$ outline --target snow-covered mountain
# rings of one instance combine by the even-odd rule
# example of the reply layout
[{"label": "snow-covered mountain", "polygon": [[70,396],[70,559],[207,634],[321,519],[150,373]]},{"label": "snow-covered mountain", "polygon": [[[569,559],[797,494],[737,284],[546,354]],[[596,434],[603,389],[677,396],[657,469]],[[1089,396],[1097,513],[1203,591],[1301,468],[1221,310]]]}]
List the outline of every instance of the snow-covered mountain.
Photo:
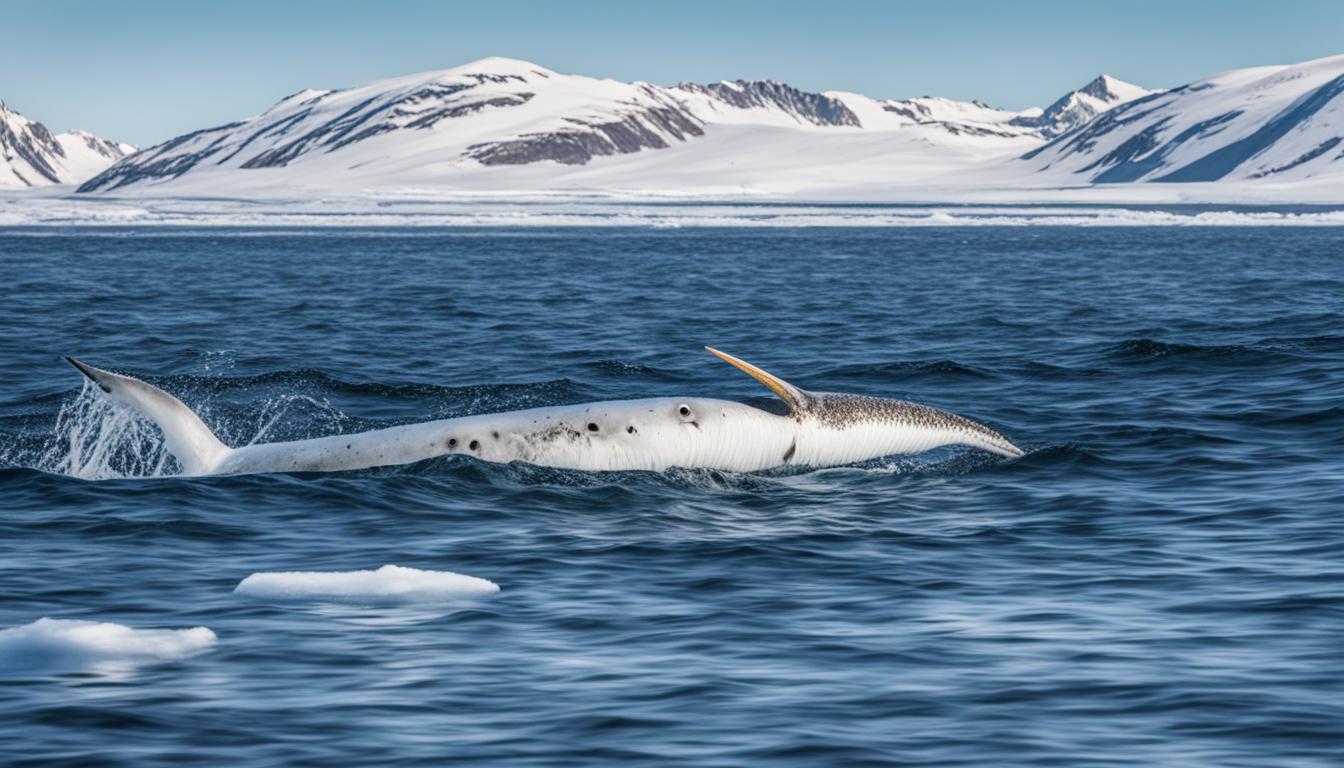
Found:
[{"label": "snow-covered mountain", "polygon": [[1097,116],[1117,106],[1149,95],[1153,91],[1102,74],[1082,88],[1065,95],[1053,103],[1038,115],[1023,115],[1013,119],[1015,124],[1035,129],[1045,138],[1052,138],[1089,122]]},{"label": "snow-covered mountain", "polygon": [[563,165],[582,165],[594,157],[667,147],[703,133],[703,122],[665,88],[559,74],[527,62],[492,57],[453,69],[395,78],[341,91],[301,91],[286,98],[258,116],[177,137],[114,166],[82,186],[79,191],[106,191],[133,185],[165,184],[187,177],[202,184],[241,175],[262,183],[281,181],[341,186],[343,182],[374,184],[403,175],[449,175],[456,167],[516,165],[548,161]]},{"label": "snow-covered mountain", "polygon": [[959,101],[938,97],[926,96],[903,100],[887,100],[880,103],[882,110],[903,124],[914,124],[936,126],[954,135],[998,136],[1002,137],[1033,136],[1037,133],[1033,127],[1022,124],[1021,120],[1029,120],[1040,114],[1040,108],[1033,108],[1019,113],[992,107],[980,101]]},{"label": "snow-covered mountain", "polygon": [[[1102,74],[1083,87],[1063,96],[1044,109],[1032,108],[1019,112],[996,108],[979,101],[968,102],[928,96],[903,100],[889,100],[877,102],[878,107],[899,125],[920,125],[937,126],[954,135],[997,136],[1007,138],[1023,136],[1051,138],[1089,121],[1116,106],[1152,93],[1147,89]],[[867,100],[864,96],[856,94],[830,94],[849,102]],[[865,125],[876,127],[882,123],[870,116]]]},{"label": "snow-covered mountain", "polygon": [[[661,86],[563,74],[523,61],[492,57],[451,69],[399,77],[338,91],[307,90],[291,95],[255,117],[190,133],[120,160],[81,185],[79,191],[181,196],[298,197],[319,195],[452,196],[616,195],[685,198],[712,196],[866,200],[1054,199],[1054,192],[1117,190],[1108,183],[1215,182],[1245,198],[1294,199],[1280,181],[1311,187],[1307,200],[1344,198],[1344,55],[1293,65],[1234,70],[1166,91],[1152,91],[1103,75],[1041,109],[1013,111],[944,98],[880,99],[842,91],[811,92],[771,80]],[[0,186],[60,182],[91,172],[130,148],[78,133],[53,136],[40,125],[0,108],[0,145],[4,150]]]},{"label": "snow-covered mountain", "polygon": [[1119,106],[1025,154],[1019,164],[1035,178],[1060,183],[1175,182],[1205,182],[1264,179],[1293,181],[1337,175],[1344,176],[1344,55],[1292,65],[1232,70],[1171,90],[1147,95]]},{"label": "snow-covered mountain", "polygon": [[448,70],[399,77],[341,91],[300,91],[252,118],[183,135],[124,160],[80,186],[81,193],[126,190],[172,194],[270,194],[299,188],[336,192],[641,189],[675,193],[795,191],[819,185],[929,180],[994,157],[1012,157],[1040,145],[1044,134],[1032,121],[1042,115],[1040,109],[1019,113],[945,99],[880,100],[845,92],[813,93],[774,81],[739,81],[666,87],[561,74],[529,62],[492,57]]},{"label": "snow-covered mountain", "polygon": [[8,108],[4,102],[0,100],[0,188],[28,187],[83,182],[136,150],[133,146],[105,140],[87,132],[77,130],[54,135],[42,124]]}]

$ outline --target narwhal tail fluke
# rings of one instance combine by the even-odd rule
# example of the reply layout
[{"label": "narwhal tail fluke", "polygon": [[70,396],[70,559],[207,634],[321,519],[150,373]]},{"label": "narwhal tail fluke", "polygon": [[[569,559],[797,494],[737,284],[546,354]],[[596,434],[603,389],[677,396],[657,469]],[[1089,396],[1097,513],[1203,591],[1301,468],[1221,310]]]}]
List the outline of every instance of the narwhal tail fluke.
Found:
[{"label": "narwhal tail fluke", "polygon": [[115,402],[129,407],[156,424],[164,434],[165,446],[181,465],[185,474],[197,475],[210,473],[231,450],[220,441],[198,416],[178,399],[164,391],[140,380],[89,366],[67,355],[67,360],[111,398]]}]

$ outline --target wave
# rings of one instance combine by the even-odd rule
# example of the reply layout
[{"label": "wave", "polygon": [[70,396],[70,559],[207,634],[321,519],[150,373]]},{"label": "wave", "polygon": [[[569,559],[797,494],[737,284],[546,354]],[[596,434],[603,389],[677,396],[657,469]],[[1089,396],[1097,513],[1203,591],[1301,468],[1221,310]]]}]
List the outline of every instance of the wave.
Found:
[{"label": "wave", "polygon": [[1246,344],[1221,344],[1205,345],[1175,342],[1166,342],[1146,337],[1139,337],[1125,340],[1107,347],[1105,353],[1114,358],[1145,359],[1174,358],[1189,358],[1207,360],[1221,359],[1236,362],[1263,362],[1268,359],[1289,356],[1328,343],[1320,338],[1298,339],[1268,339]]},{"label": "wave", "polygon": [[179,660],[207,651],[217,643],[217,637],[210,629],[203,627],[184,629],[137,629],[117,623],[43,618],[29,624],[0,631],[0,671],[73,670],[110,670]]},{"label": "wave", "polygon": [[[644,380],[652,379],[662,381],[673,381],[677,379],[676,375],[669,371],[638,363],[632,363],[617,359],[605,359],[585,364],[585,367],[601,375],[610,376],[638,378]],[[566,379],[561,379],[566,384],[571,383]]]},{"label": "wave", "polygon": [[439,602],[492,595],[500,591],[499,586],[489,580],[446,571],[428,571],[391,565],[385,565],[374,571],[322,572],[265,572],[252,574],[237,585],[233,594],[258,600],[278,602],[319,602],[364,605]]},{"label": "wave", "polygon": [[893,361],[871,364],[859,364],[839,366],[824,372],[823,377],[836,378],[844,377],[853,379],[872,378],[887,381],[894,377],[905,377],[923,375],[945,376],[955,378],[991,379],[996,376],[993,372],[960,363],[953,360],[936,360],[932,361]]},{"label": "wave", "polygon": [[[544,393],[548,395],[574,390],[574,383],[566,378],[519,384],[509,383],[448,386],[415,382],[405,383],[358,382],[333,376],[321,370],[302,368],[246,376],[226,377],[182,377],[188,385],[206,384],[217,389],[236,389],[250,387],[279,385],[317,389],[325,393],[359,396],[370,396],[400,398],[447,397],[452,398],[477,397],[484,393],[498,397]],[[163,385],[163,380],[155,379],[152,383]]]},{"label": "wave", "polygon": [[1125,340],[1111,347],[1112,355],[1119,357],[1154,358],[1174,356],[1219,357],[1240,356],[1259,352],[1255,348],[1241,345],[1201,345],[1167,342],[1144,337]]},{"label": "wave", "polygon": [[[1344,425],[1344,406],[1332,406],[1311,410],[1300,410],[1286,413],[1277,409],[1268,413],[1256,414],[1247,420],[1263,426],[1294,427],[1311,428],[1316,431],[1323,431]],[[1335,432],[1337,441],[1340,433]]]}]

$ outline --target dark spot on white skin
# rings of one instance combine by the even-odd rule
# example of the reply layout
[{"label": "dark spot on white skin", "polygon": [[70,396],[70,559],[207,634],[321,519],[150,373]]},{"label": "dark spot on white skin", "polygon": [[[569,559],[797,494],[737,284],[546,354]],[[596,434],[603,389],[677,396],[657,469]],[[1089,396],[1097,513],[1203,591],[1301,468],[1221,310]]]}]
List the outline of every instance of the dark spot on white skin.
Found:
[{"label": "dark spot on white skin", "polygon": [[636,429],[633,425],[629,426],[628,425],[627,430],[626,430],[628,434],[636,434],[637,430]]},{"label": "dark spot on white skin", "polygon": [[591,432],[595,432],[599,431],[599,427],[595,422],[591,422],[587,424],[587,429]]},{"label": "dark spot on white skin", "polygon": [[679,407],[679,411],[680,415],[684,417],[690,415],[690,410],[688,406],[683,405]]},{"label": "dark spot on white skin", "polygon": [[782,461],[787,462],[794,456],[796,449],[796,438],[795,438],[785,453],[783,457]]},{"label": "dark spot on white skin", "polygon": [[476,440],[472,440],[469,445],[469,450],[475,451],[479,449],[480,443]]},{"label": "dark spot on white skin", "polygon": [[456,447],[457,443],[457,438],[451,438],[447,441],[447,445],[450,449]]},{"label": "dark spot on white skin", "polygon": [[499,439],[500,435],[501,434],[497,431],[493,431],[491,436],[495,439]]}]

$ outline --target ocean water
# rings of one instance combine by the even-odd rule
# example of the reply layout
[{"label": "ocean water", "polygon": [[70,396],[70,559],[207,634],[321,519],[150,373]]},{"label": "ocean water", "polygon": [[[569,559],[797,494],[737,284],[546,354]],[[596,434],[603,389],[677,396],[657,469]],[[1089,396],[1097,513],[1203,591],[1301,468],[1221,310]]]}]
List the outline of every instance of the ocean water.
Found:
[{"label": "ocean water", "polygon": [[[542,765],[1341,766],[1344,754],[1344,229],[1061,227],[896,229],[11,229],[0,232],[0,631],[50,619],[111,622],[138,630],[208,628],[215,635],[128,635],[93,655],[53,636],[0,644],[0,763],[7,765]],[[955,411],[998,428],[1028,452],[1016,461],[958,448],[815,471],[585,474],[450,458],[352,473],[173,479],[154,430],[105,404],[59,356],[136,374],[180,396],[230,444],[300,438],[457,415],[602,399],[675,395],[761,398],[758,385],[700,350],[707,343],[745,358],[805,388],[906,398]],[[471,575],[500,585],[495,595],[411,603],[250,599],[232,590],[253,572],[371,570],[387,564]]]}]

